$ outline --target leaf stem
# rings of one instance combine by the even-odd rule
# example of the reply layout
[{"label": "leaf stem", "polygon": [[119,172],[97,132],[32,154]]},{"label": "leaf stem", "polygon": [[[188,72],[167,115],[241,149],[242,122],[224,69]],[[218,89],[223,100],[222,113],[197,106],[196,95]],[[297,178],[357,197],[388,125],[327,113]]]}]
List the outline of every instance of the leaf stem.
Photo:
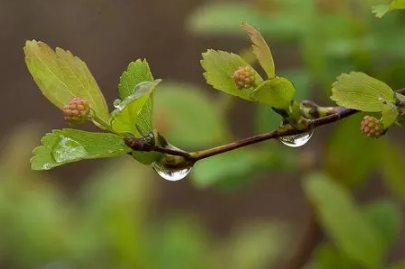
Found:
[{"label": "leaf stem", "polygon": [[[289,124],[281,126],[275,130],[267,133],[256,135],[237,141],[211,148],[194,152],[188,152],[177,149],[169,148],[157,147],[155,151],[171,155],[182,156],[188,161],[190,161],[194,163],[200,160],[220,154],[243,147],[272,139],[276,139],[281,137],[301,134],[315,129],[318,127],[339,121],[343,119],[359,112],[358,110],[341,107],[338,106],[329,108],[329,112],[334,112],[318,118],[307,120],[306,128],[299,130]],[[405,94],[405,87],[396,92],[398,93]]]}]

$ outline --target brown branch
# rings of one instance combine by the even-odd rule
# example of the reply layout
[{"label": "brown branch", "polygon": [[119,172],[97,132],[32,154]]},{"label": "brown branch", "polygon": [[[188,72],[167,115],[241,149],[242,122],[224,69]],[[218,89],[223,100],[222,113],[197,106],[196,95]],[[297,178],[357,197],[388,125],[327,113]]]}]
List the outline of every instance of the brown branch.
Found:
[{"label": "brown branch", "polygon": [[284,268],[287,269],[296,269],[303,268],[307,263],[310,259],[314,249],[318,244],[322,235],[320,227],[317,223],[315,213],[311,207],[310,211],[309,218],[304,229],[303,235],[301,239],[298,243],[295,251],[292,256],[289,260]]},{"label": "brown branch", "polygon": [[[271,132],[257,135],[237,141],[200,151],[192,152],[188,152],[171,148],[159,147],[154,148],[154,150],[166,154],[184,157],[187,161],[194,163],[200,160],[226,152],[271,139],[276,139],[281,137],[301,134],[312,130],[324,125],[336,122],[359,112],[358,110],[341,107],[334,107],[334,113],[314,119],[308,120],[307,127],[301,130],[295,129],[290,125],[284,125]],[[405,95],[405,87],[396,92]]]}]

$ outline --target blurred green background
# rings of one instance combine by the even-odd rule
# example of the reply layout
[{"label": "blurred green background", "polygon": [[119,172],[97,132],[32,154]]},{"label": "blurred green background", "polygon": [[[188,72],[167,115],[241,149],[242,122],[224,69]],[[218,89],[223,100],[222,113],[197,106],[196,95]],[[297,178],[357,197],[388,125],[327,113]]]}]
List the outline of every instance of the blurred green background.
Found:
[{"label": "blurred green background", "polygon": [[[0,49],[2,56],[0,63],[0,101],[2,110],[0,176],[0,268],[10,269],[41,268],[47,269],[94,268],[238,268],[243,269],[284,268],[305,233],[311,210],[302,187],[304,178],[315,171],[325,173],[341,186],[352,190],[355,201],[363,205],[383,199],[395,206],[394,213],[382,210],[377,216],[382,221],[395,219],[393,236],[386,257],[387,264],[405,259],[405,231],[403,224],[405,181],[403,130],[397,128],[378,140],[367,139],[359,132],[361,115],[317,130],[308,144],[298,149],[291,149],[272,141],[201,161],[187,178],[178,182],[168,182],[161,179],[148,167],[138,164],[129,157],[107,160],[85,161],[68,165],[49,172],[32,172],[29,167],[30,153],[45,132],[66,126],[61,113],[44,98],[32,80],[24,64],[22,48],[26,39],[35,39],[70,50],[86,62],[110,104],[116,98],[119,77],[129,62],[141,58],[147,58],[155,78],[162,78],[164,82],[157,92],[155,110],[157,128],[172,144],[187,150],[201,149],[270,130],[280,123],[280,119],[269,108],[235,99],[215,91],[205,84],[200,63],[201,53],[210,48],[241,53],[247,60],[252,61],[247,37],[238,24],[244,19],[261,31],[272,48],[278,74],[291,79],[297,88],[299,100],[310,98],[322,104],[332,104],[328,99],[331,84],[341,72],[362,71],[385,82],[395,89],[405,87],[405,13],[391,12],[382,19],[375,18],[371,11],[371,5],[388,1],[322,0],[258,0],[246,1],[158,0],[140,1],[120,0],[56,1],[44,0],[16,1],[0,0]],[[346,253],[335,255],[333,251],[341,246],[332,240],[331,245],[323,244],[309,263],[311,268],[357,268],[357,263],[347,263]],[[327,231],[318,241],[330,242],[329,226],[322,222]],[[340,217],[338,206],[335,216]],[[85,129],[94,130],[89,124]]]}]

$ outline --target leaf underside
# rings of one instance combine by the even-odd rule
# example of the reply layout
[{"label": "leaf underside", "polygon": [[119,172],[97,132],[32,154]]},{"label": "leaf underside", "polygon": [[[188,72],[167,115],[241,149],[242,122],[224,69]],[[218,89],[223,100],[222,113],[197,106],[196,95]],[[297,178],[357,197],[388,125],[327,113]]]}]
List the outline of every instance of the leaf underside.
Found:
[{"label": "leaf underside", "polygon": [[252,44],[253,52],[256,56],[259,62],[263,69],[266,73],[269,79],[275,78],[275,67],[273,58],[272,54],[268,45],[262,36],[259,31],[258,31],[250,25],[243,21],[242,26],[243,28],[249,36],[251,40]]}]

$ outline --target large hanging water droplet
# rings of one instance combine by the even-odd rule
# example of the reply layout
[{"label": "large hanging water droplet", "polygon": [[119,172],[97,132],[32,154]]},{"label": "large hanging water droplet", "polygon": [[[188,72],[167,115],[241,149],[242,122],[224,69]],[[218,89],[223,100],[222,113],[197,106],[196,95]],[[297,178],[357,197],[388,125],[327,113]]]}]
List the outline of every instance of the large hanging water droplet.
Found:
[{"label": "large hanging water droplet", "polygon": [[164,179],[170,181],[178,181],[184,178],[188,175],[191,170],[192,166],[184,167],[170,167],[165,164],[165,163],[158,161],[153,163],[152,162],[152,166],[155,171]]},{"label": "large hanging water droplet", "polygon": [[309,141],[313,134],[313,131],[309,131],[311,132],[306,132],[301,134],[289,136],[285,136],[277,139],[285,145],[291,147],[299,147],[304,145]]}]

